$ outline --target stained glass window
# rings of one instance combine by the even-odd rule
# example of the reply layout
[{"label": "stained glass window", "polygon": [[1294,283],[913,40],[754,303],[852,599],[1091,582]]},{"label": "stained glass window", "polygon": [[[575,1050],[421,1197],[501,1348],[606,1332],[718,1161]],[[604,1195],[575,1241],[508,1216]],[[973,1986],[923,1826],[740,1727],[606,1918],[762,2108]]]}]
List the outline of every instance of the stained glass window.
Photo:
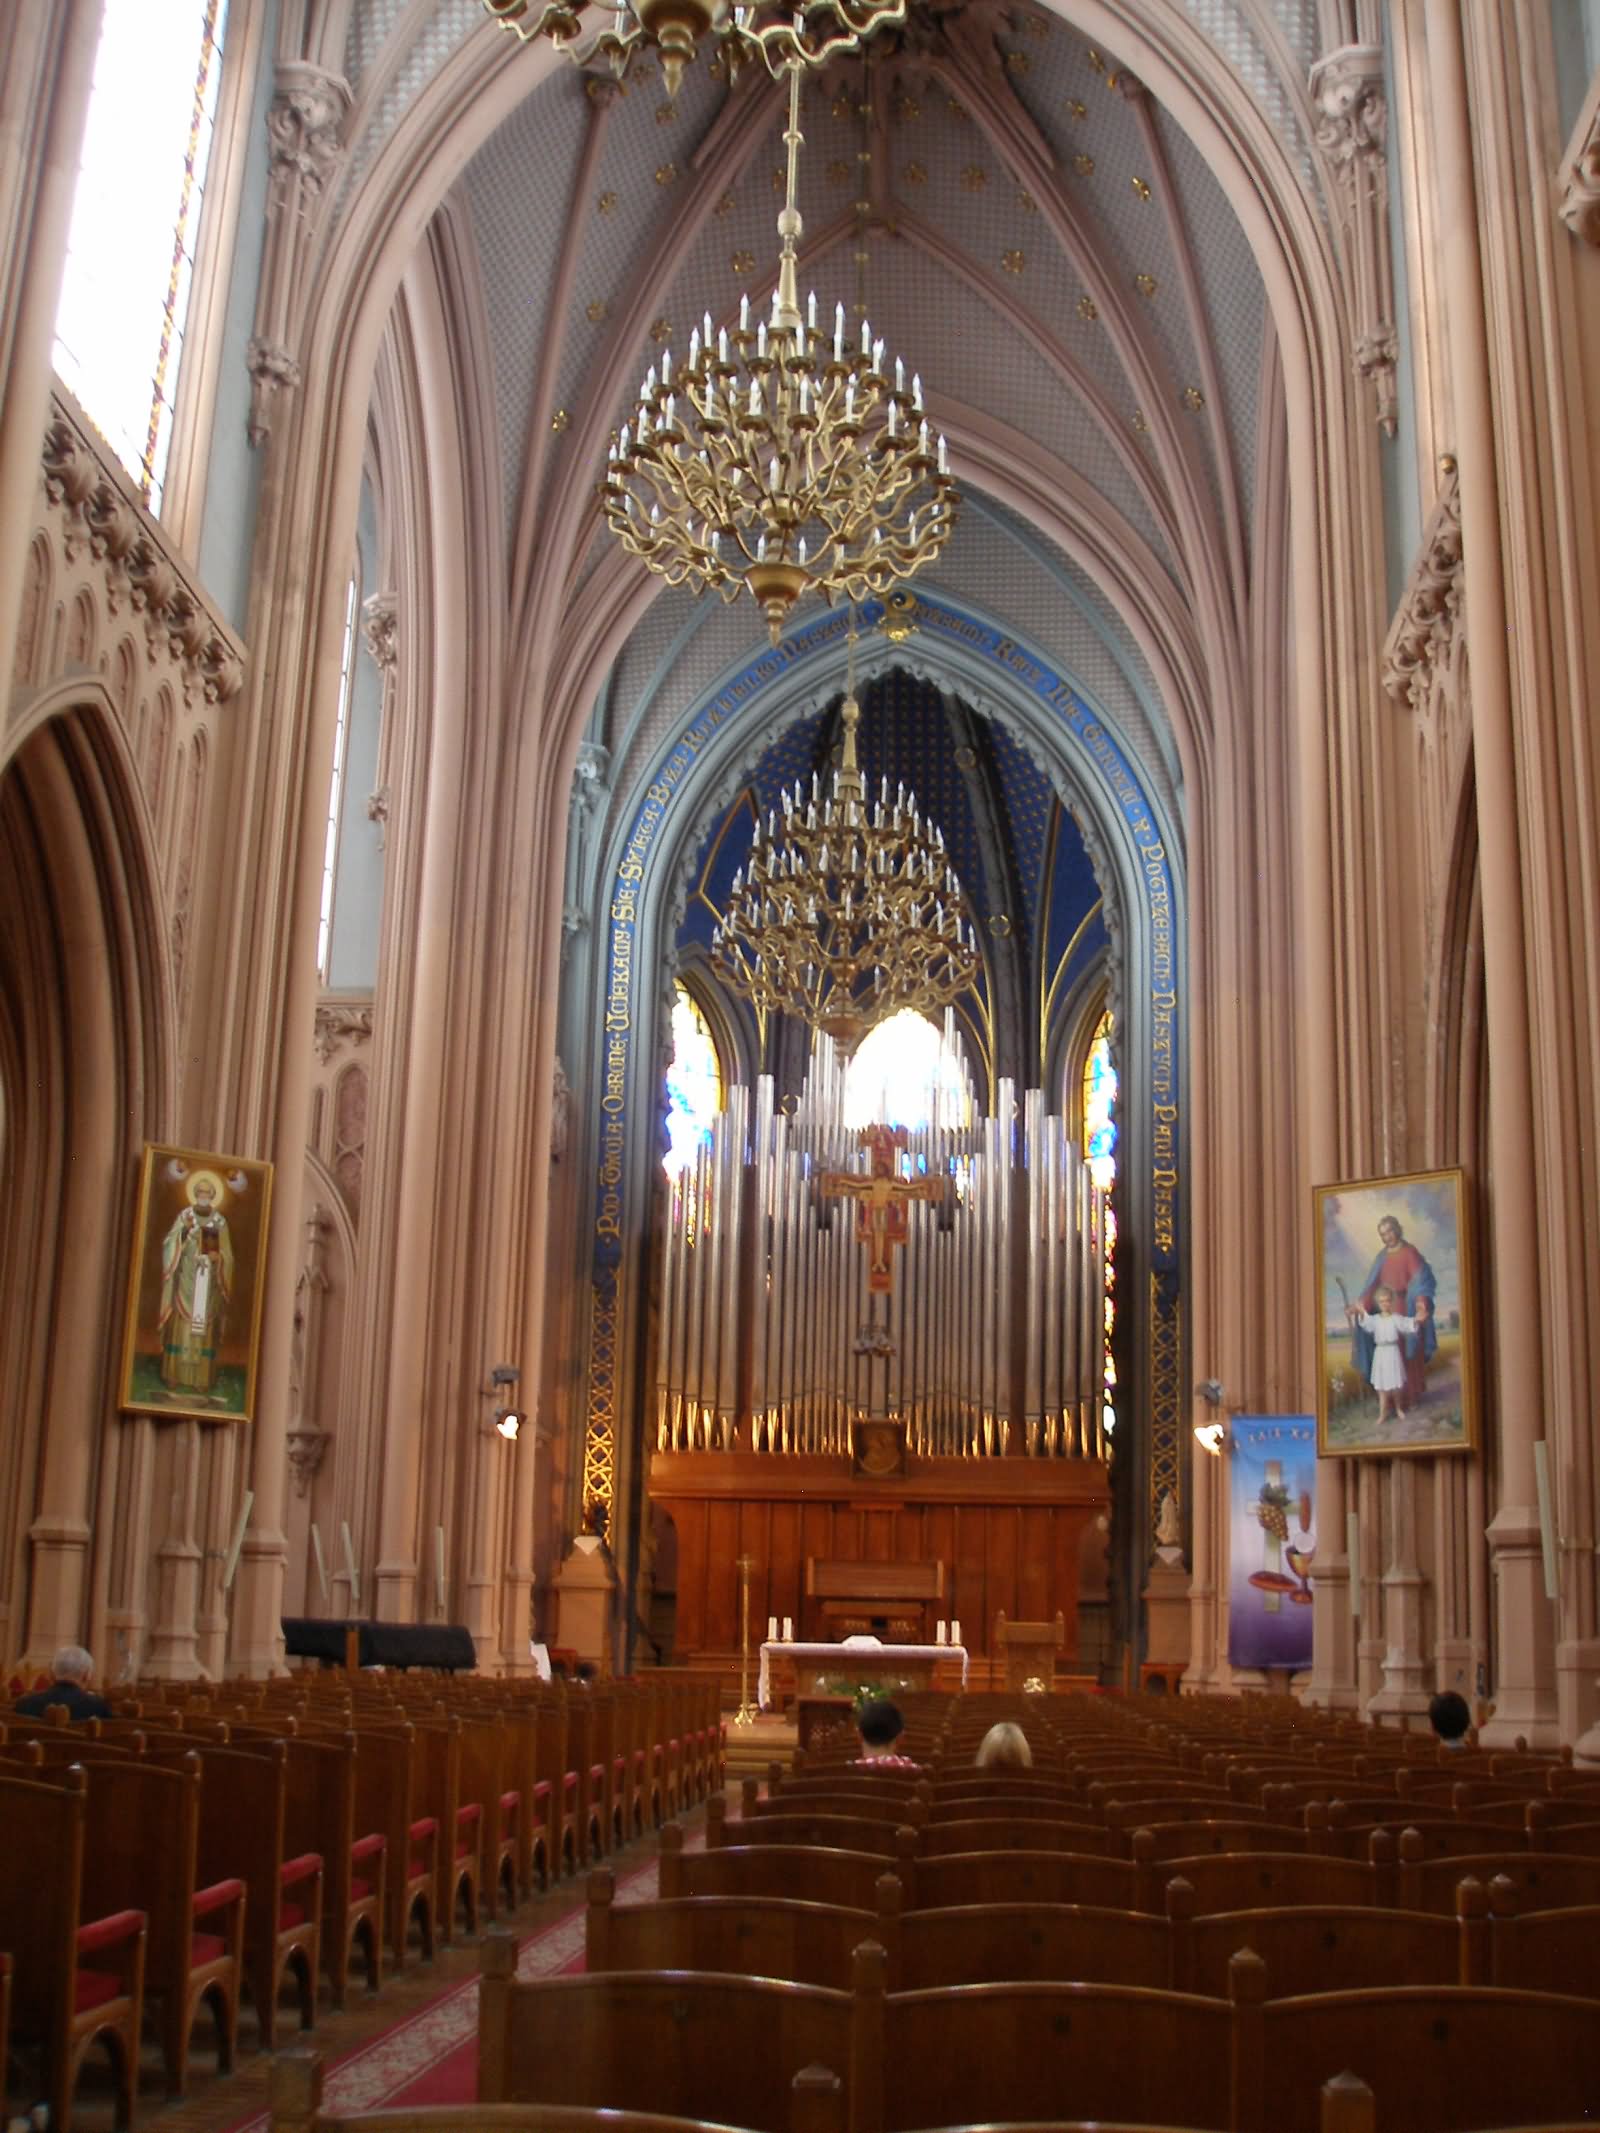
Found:
[{"label": "stained glass window", "polygon": [[696,1148],[710,1140],[713,1120],[722,1107],[722,1074],[715,1043],[704,1015],[686,989],[682,985],[676,986],[673,1013],[673,1056],[666,1075],[668,1147],[663,1166],[674,1176],[692,1161]]},{"label": "stained glass window", "polygon": [[137,483],[151,509],[159,512],[218,94],[226,0],[107,0],[91,95],[56,327],[55,368]]},{"label": "stained glass window", "polygon": [[879,1123],[903,1126],[913,1132],[936,1123],[948,1126],[967,1124],[968,1101],[957,1055],[945,1046],[939,1030],[923,1015],[906,1008],[879,1024],[864,1038],[848,1064],[845,1088],[845,1120],[852,1128]]},{"label": "stained glass window", "polygon": [[1093,1180],[1102,1195],[1105,1357],[1103,1376],[1103,1425],[1108,1438],[1114,1436],[1116,1425],[1116,1371],[1112,1344],[1116,1321],[1116,1216],[1112,1197],[1116,1178],[1118,1131],[1115,1118],[1118,1084],[1110,1047],[1111,1019],[1109,1012],[1102,1017],[1088,1051],[1082,1078],[1083,1145]]}]

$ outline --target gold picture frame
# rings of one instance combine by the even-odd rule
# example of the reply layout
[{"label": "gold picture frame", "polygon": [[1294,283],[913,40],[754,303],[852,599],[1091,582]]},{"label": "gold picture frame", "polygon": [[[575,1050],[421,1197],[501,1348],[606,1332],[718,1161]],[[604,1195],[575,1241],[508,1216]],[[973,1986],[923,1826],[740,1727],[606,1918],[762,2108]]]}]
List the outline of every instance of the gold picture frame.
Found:
[{"label": "gold picture frame", "polygon": [[271,1163],[175,1146],[147,1143],[142,1158],[133,1241],[118,1404],[124,1412],[199,1418],[219,1422],[248,1421],[254,1414],[261,1316],[272,1187]]},{"label": "gold picture frame", "polygon": [[1435,1455],[1476,1450],[1479,1431],[1476,1298],[1466,1178],[1459,1168],[1314,1187],[1317,1332],[1317,1423],[1319,1455],[1329,1457]]}]

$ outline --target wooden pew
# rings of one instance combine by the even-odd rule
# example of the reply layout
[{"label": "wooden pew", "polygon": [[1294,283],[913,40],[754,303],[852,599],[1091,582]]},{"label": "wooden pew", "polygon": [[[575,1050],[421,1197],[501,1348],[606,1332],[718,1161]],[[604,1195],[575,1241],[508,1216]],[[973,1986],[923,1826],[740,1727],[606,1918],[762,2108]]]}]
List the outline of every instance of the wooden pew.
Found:
[{"label": "wooden pew", "polygon": [[920,1831],[919,1856],[931,1858],[970,1853],[1008,1850],[1055,1851],[1111,1856],[1115,1848],[1112,1832],[1095,1822],[1028,1818],[1016,1819],[997,1814],[986,1817],[945,1822],[930,1822]]},{"label": "wooden pew", "polygon": [[383,1928],[393,1968],[402,1969],[407,1961],[412,1919],[418,1920],[423,1959],[431,1959],[434,1952],[437,1911],[439,1824],[421,1805],[423,1752],[414,1726],[393,1718],[384,1724],[358,1723],[355,1728],[355,1824],[359,1831],[384,1837],[384,1895]]},{"label": "wooden pew", "polygon": [[479,1923],[479,1900],[483,1876],[484,1803],[464,1800],[461,1790],[461,1722],[449,1715],[418,1714],[412,1722],[417,1748],[415,1805],[418,1821],[436,1825],[435,1932],[448,1944],[456,1935],[458,1906],[465,1903],[468,1933],[476,1934]]},{"label": "wooden pew", "polygon": [[874,1910],[793,1899],[766,1897],[692,1897],[617,1907],[613,1875],[604,1867],[589,1874],[586,1925],[587,1972],[662,1970],[712,1971],[848,1989],[854,1946],[871,1938],[893,1950],[900,1927],[901,1884],[893,1874],[879,1875]]},{"label": "wooden pew", "polygon": [[618,1972],[524,1983],[515,1978],[516,1945],[512,1936],[495,1932],[485,1939],[479,2003],[479,2095],[482,2103],[537,2102],[638,2110],[660,2105],[680,2116],[702,2115],[765,2133],[792,2133],[794,2077],[808,2066],[845,2066],[851,2043],[851,1996],[845,1992],[772,1980],[686,1972]]},{"label": "wooden pew", "polygon": [[1230,1960],[1240,1949],[1249,1949],[1265,1963],[1269,1991],[1278,1993],[1329,1992],[1390,1985],[1481,1985],[1489,1983],[1486,1932],[1487,1906],[1481,1895],[1470,1915],[1453,1920],[1438,1914],[1405,1912],[1373,1905],[1331,1906],[1308,1905],[1197,1913],[1193,1891],[1183,1879],[1173,1879],[1166,1891],[1174,1989],[1208,1995],[1226,1994]]},{"label": "wooden pew", "polygon": [[767,1845],[723,1848],[686,1857],[682,1825],[668,1822],[661,1831],[658,1864],[658,1891],[662,1901],[693,1897],[768,1896],[820,1902],[863,1911],[875,1909],[877,1883],[889,1867],[909,1890],[913,1865],[904,1860],[891,1864],[880,1854],[819,1847]]},{"label": "wooden pew", "polygon": [[1146,1913],[1093,1905],[1017,1902],[916,1909],[899,1922],[898,1950],[878,1932],[871,1936],[889,1949],[891,1990],[910,1991],[1007,1981],[1108,1983],[1168,1990],[1172,1985],[1172,1936],[1167,1920]]},{"label": "wooden pew", "polygon": [[11,2019],[15,2039],[38,2046],[41,2062],[39,2089],[56,2133],[70,2133],[73,2094],[84,2057],[96,2041],[104,2040],[116,2070],[116,2124],[131,2126],[136,2104],[146,1936],[146,1916],[136,1909],[83,1920],[81,1907],[87,1790],[83,1769],[73,1765],[46,1784],[8,1773],[0,1776],[0,1826],[5,1830],[8,1870],[0,1876],[0,1940],[13,1956]]},{"label": "wooden pew", "polygon": [[1197,1854],[1144,1864],[1139,1909],[1164,1907],[1164,1890],[1173,1878],[1181,1878],[1192,1893],[1196,1916],[1222,1911],[1299,1906],[1345,1907],[1395,1904],[1394,1842],[1384,1833],[1375,1834],[1367,1861],[1290,1853],[1253,1852]]},{"label": "wooden pew", "polygon": [[1591,1904],[1533,1911],[1520,1910],[1516,1887],[1504,1876],[1491,1880],[1485,1893],[1489,1912],[1489,1982],[1502,1988],[1555,1992],[1600,2001],[1600,1905]]},{"label": "wooden pew", "polygon": [[[563,2104],[474,2104],[332,2114],[322,2109],[322,2064],[316,2053],[288,2052],[277,2057],[267,2078],[272,2133],[337,2133],[367,2129],[367,2133],[738,2133],[709,2121]],[[793,2133],[844,2133],[841,2086],[836,2076],[812,2067],[796,2076],[790,2122]],[[1104,2133],[1128,2133],[1128,2129],[1108,2128]]]},{"label": "wooden pew", "polygon": [[[899,1827],[893,1822],[864,1817],[823,1814],[775,1814],[748,1822],[728,1819],[725,1798],[714,1794],[707,1804],[706,1841],[707,1851],[756,1843],[792,1846],[816,1845],[839,1849],[879,1852],[887,1857],[899,1856],[903,1848]],[[911,1842],[914,1848],[917,1834],[911,1831]]]},{"label": "wooden pew", "polygon": [[202,1886],[198,1880],[202,1779],[199,1755],[188,1751],[174,1767],[139,1761],[85,1760],[88,1794],[84,1848],[82,1904],[95,1915],[131,1910],[144,1911],[148,1921],[145,1966],[145,1997],[153,2002],[169,2095],[185,2093],[191,2032],[202,2004],[210,2003],[217,2027],[219,2070],[233,2068],[245,1955],[246,1885],[233,1875]]},{"label": "wooden pew", "polygon": [[921,1908],[1013,1902],[1084,1904],[1117,1909],[1154,1908],[1138,1901],[1142,1868],[1135,1862],[1078,1853],[1018,1850],[978,1852],[918,1860],[909,1901]]},{"label": "wooden pew", "polygon": [[1082,2118],[1229,2128],[1233,2011],[1228,2001],[1113,1984],[1069,1983],[992,1983],[888,1994],[884,1951],[869,1942],[857,1950],[848,2097],[851,2133],[905,2133],[905,2129],[973,2122],[1047,2122],[1066,2104]]},{"label": "wooden pew", "polygon": [[1394,1900],[1404,1909],[1454,1912],[1457,1885],[1468,1876],[1488,1887],[1498,1876],[1511,1884],[1519,1908],[1527,1911],[1600,1903],[1600,1860],[1556,1853],[1507,1850],[1465,1852],[1461,1856],[1430,1857],[1407,1830],[1400,1836]]},{"label": "wooden pew", "polygon": [[178,1768],[187,1754],[198,1754],[203,1773],[197,1876],[207,1888],[238,1877],[247,1885],[244,1951],[245,1976],[256,2008],[263,2049],[275,2049],[278,1989],[286,1974],[296,1980],[303,2028],[314,2027],[321,1932],[323,1861],[317,1852],[294,1854],[286,1848],[287,1748],[283,1741],[258,1741],[250,1752],[197,1739],[178,1756],[153,1759]]},{"label": "wooden pew", "polygon": [[908,1790],[886,1791],[870,1778],[855,1787],[841,1783],[813,1791],[811,1780],[803,1793],[798,1788],[786,1787],[776,1797],[760,1798],[760,1780],[751,1774],[742,1779],[740,1821],[752,1821],[798,1815],[839,1815],[915,1825],[923,1819],[926,1805]]},{"label": "wooden pew", "polygon": [[357,1825],[358,1745],[354,1732],[297,1734],[284,1740],[286,1771],[285,1845],[291,1855],[318,1853],[324,1861],[321,1949],[334,2007],[342,2010],[346,2001],[350,1960],[358,1947],[363,1951],[369,1989],[376,1992],[382,1983],[382,1940],[388,1845],[383,1829]]}]

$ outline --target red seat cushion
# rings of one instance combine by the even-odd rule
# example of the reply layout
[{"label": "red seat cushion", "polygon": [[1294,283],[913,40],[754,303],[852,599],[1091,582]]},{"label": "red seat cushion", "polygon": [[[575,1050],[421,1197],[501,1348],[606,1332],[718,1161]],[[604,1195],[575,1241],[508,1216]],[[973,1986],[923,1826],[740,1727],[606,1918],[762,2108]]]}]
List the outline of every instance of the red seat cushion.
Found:
[{"label": "red seat cushion", "polygon": [[286,1890],[295,1887],[321,1873],[323,1862],[320,1854],[306,1853],[284,1862],[280,1870],[280,1890]]},{"label": "red seat cushion", "polygon": [[499,1804],[503,1814],[515,1812],[520,1806],[521,1795],[519,1790],[510,1790],[501,1794]]},{"label": "red seat cushion", "polygon": [[365,1860],[382,1854],[386,1848],[386,1841],[382,1833],[371,1833],[355,1841],[351,1848],[352,1865],[357,1865]]},{"label": "red seat cushion", "polygon": [[75,1971],[74,2014],[81,2014],[103,2005],[118,1997],[122,1990],[121,1980],[116,1975],[91,1969],[81,1968]]},{"label": "red seat cushion", "polygon": [[192,1917],[198,1919],[241,1899],[245,1893],[245,1884],[241,1879],[229,1878],[195,1892],[192,1903]]},{"label": "red seat cushion", "polygon": [[538,1780],[534,1786],[533,1791],[533,1798],[537,1801],[549,1797],[552,1791],[551,1783],[547,1780]]},{"label": "red seat cushion", "polygon": [[578,1783],[578,1774],[575,1770],[566,1772],[564,1779],[564,1790],[568,1792],[576,1791]]},{"label": "red seat cushion", "polygon": [[408,1834],[413,1842],[435,1835],[438,1827],[437,1819],[430,1816],[413,1821]]},{"label": "red seat cushion", "polygon": [[481,1803],[473,1802],[459,1807],[456,1815],[457,1826],[474,1824],[480,1820],[482,1812]]},{"label": "red seat cushion", "polygon": [[191,1937],[190,1968],[194,1969],[222,1959],[228,1952],[228,1944],[222,1936],[204,1933],[193,1933]]},{"label": "red seat cushion", "polygon": [[76,1946],[79,1953],[87,1953],[119,1945],[135,1937],[146,1925],[146,1913],[133,1909],[125,1909],[85,1923],[76,1930]]},{"label": "red seat cushion", "polygon": [[590,1774],[591,1779],[603,1782],[605,1773],[604,1766],[601,1762],[591,1766]]}]

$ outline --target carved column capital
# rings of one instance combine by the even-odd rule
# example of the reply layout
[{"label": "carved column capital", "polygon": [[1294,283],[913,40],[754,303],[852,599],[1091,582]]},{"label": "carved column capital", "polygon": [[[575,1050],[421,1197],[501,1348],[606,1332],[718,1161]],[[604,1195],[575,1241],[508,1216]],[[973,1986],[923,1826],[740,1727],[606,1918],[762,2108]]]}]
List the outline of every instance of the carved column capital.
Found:
[{"label": "carved column capital", "polygon": [[391,591],[372,594],[362,605],[362,625],[363,641],[370,656],[387,678],[395,666],[398,654],[398,604],[396,594]]},{"label": "carved column capital", "polygon": [[1316,115],[1315,138],[1320,149],[1341,172],[1353,172],[1361,164],[1381,163],[1386,153],[1387,118],[1381,51],[1375,46],[1349,44],[1325,55],[1311,70],[1309,86]]},{"label": "carved column capital", "polygon": [[1586,135],[1564,164],[1562,191],[1559,210],[1563,221],[1574,236],[1591,245],[1600,245],[1600,110],[1592,116]]},{"label": "carved column capital", "polygon": [[286,1434],[287,1454],[296,1495],[306,1497],[323,1461],[331,1436],[330,1432],[311,1428],[293,1427]]},{"label": "carved column capital", "polygon": [[373,1029],[373,1009],[370,1001],[333,998],[325,998],[317,1004],[314,1031],[314,1045],[318,1056],[326,1065],[340,1047],[347,1045],[354,1050],[371,1041]]},{"label": "carved column capital", "polygon": [[1427,689],[1429,671],[1448,651],[1461,626],[1463,549],[1458,477],[1454,458],[1443,460],[1441,486],[1424,533],[1423,542],[1384,645],[1381,672],[1382,686],[1396,705],[1417,708]]},{"label": "carved column capital", "polygon": [[293,176],[319,196],[341,156],[343,122],[352,102],[350,87],[342,78],[303,60],[278,65],[275,93],[267,114],[269,142],[269,172],[273,180]]}]

